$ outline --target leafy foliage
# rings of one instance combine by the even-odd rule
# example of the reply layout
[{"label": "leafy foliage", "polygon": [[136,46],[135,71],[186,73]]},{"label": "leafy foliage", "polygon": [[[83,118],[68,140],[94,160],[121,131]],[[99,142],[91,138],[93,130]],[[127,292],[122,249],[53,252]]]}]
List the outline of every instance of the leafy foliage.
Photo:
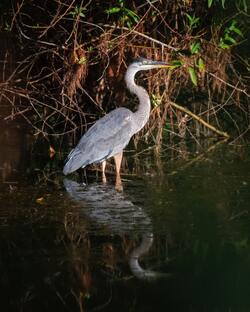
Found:
[{"label": "leafy foliage", "polygon": [[189,28],[192,29],[197,28],[200,22],[200,18],[195,16],[195,14],[192,15],[192,16],[187,13],[186,14],[186,15],[188,19],[189,24]]},{"label": "leafy foliage", "polygon": [[132,10],[125,7],[125,1],[123,0],[118,0],[118,6],[113,6],[108,9],[105,10],[105,12],[109,15],[107,16],[114,15],[118,15],[118,18],[122,25],[125,25],[130,28],[134,25],[139,21],[139,16],[133,11]]},{"label": "leafy foliage", "polygon": [[188,71],[192,82],[196,87],[197,85],[197,77],[195,69],[192,67],[188,67]]},{"label": "leafy foliage", "polygon": [[[247,109],[249,96],[248,88],[249,65],[245,57],[238,57],[239,52],[248,51],[247,33],[249,26],[248,11],[249,3],[245,0],[228,1],[224,0],[180,1],[143,1],[135,0],[89,1],[71,0],[64,2],[54,0],[48,1],[24,0],[10,11],[6,5],[6,13],[2,14],[1,30],[14,33],[16,40],[16,48],[20,49],[18,65],[12,74],[11,79],[3,83],[0,90],[13,106],[13,93],[26,101],[27,110],[16,106],[12,116],[23,114],[36,131],[46,137],[62,137],[66,134],[71,135],[73,141],[77,134],[83,132],[98,118],[115,107],[121,105],[127,105],[127,95],[121,82],[126,68],[131,59],[140,56],[169,62],[171,66],[169,71],[151,72],[147,74],[147,89],[152,96],[153,107],[151,121],[145,130],[153,142],[160,143],[162,138],[162,127],[169,123],[172,129],[181,132],[189,119],[183,118],[183,113],[169,104],[170,100],[180,102],[183,106],[196,114],[201,115],[214,125],[223,128],[233,128],[232,132],[239,134],[245,131],[248,125]],[[197,130],[197,123],[189,122],[190,132],[193,136],[201,132],[204,136],[210,134],[203,128]]]},{"label": "leafy foliage", "polygon": [[231,22],[229,26],[225,28],[223,35],[220,39],[219,46],[220,47],[223,49],[229,49],[232,45],[236,45],[237,43],[237,37],[239,37],[243,38],[243,34],[238,25],[236,20],[231,20]]}]

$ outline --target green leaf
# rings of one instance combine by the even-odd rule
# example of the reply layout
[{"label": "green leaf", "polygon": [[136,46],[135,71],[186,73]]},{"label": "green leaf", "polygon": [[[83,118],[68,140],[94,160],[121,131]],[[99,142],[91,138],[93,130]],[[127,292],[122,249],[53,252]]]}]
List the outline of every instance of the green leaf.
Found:
[{"label": "green leaf", "polygon": [[186,15],[188,18],[191,23],[193,19],[193,17],[191,17],[187,12]]},{"label": "green leaf", "polygon": [[213,0],[208,0],[208,8],[210,8],[212,6]]},{"label": "green leaf", "polygon": [[195,13],[193,16],[190,16],[187,12],[186,15],[188,18],[189,22],[189,26],[192,27],[196,27],[196,23],[197,25],[200,19],[199,17],[195,17]]},{"label": "green leaf", "polygon": [[126,23],[128,28],[131,29],[132,28],[132,24],[131,21],[126,18],[125,21],[127,19]]},{"label": "green leaf", "polygon": [[238,22],[234,19],[232,20],[231,21],[231,26],[229,28],[230,30],[232,26],[233,28],[237,23]]},{"label": "green leaf", "polygon": [[231,27],[231,31],[235,32],[237,34],[242,37],[244,37],[242,32],[241,31],[241,30],[236,27]]},{"label": "green leaf", "polygon": [[183,65],[183,62],[180,60],[172,60],[171,62],[171,66],[175,67],[173,68],[179,67]]},{"label": "green leaf", "polygon": [[193,42],[190,47],[191,54],[195,54],[199,52],[200,48],[200,43],[198,42]]},{"label": "green leaf", "polygon": [[197,76],[195,71],[193,67],[188,67],[188,71],[192,82],[196,87],[197,85]]},{"label": "green leaf", "polygon": [[113,7],[104,11],[108,14],[113,14],[117,13],[121,11],[121,8],[119,7]]},{"label": "green leaf", "polygon": [[133,22],[138,22],[139,18],[139,16],[134,12],[133,11],[126,8],[124,8],[124,10],[127,14],[129,16],[135,21]]},{"label": "green leaf", "polygon": [[246,0],[243,0],[242,2],[243,6],[243,10],[247,13],[247,5]]},{"label": "green leaf", "polygon": [[221,4],[223,8],[224,10],[225,8],[225,0],[221,0]]},{"label": "green leaf", "polygon": [[124,0],[120,0],[118,1],[122,8],[124,5]]},{"label": "green leaf", "polygon": [[226,34],[224,39],[227,40],[227,41],[233,43],[231,44],[236,44],[237,43],[235,39],[227,34]]},{"label": "green leaf", "polygon": [[223,49],[229,49],[230,47],[230,45],[226,44],[223,40],[219,43],[219,47]]},{"label": "green leaf", "polygon": [[198,67],[200,72],[204,72],[205,70],[205,64],[202,58],[199,58],[198,63]]},{"label": "green leaf", "polygon": [[200,19],[199,17],[195,18],[194,17],[193,24],[194,24],[198,23]]}]

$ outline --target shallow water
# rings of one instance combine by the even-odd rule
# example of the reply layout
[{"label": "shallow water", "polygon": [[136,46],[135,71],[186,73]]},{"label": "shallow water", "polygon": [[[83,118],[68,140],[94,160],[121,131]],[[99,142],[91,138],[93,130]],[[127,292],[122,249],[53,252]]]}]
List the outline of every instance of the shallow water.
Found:
[{"label": "shallow water", "polygon": [[1,311],[190,311],[250,311],[250,252],[249,239],[250,235],[249,196],[250,174],[249,147],[237,147],[222,143],[207,153],[194,155],[184,160],[166,161],[168,151],[162,156],[160,166],[142,155],[139,160],[141,164],[147,163],[146,168],[137,170],[137,175],[123,175],[123,192],[115,192],[113,175],[108,175],[108,182],[105,186],[92,172],[86,172],[89,177],[87,185],[76,174],[64,179],[59,167],[46,157],[42,161],[35,151],[31,152],[25,132],[20,136],[19,126],[5,127],[0,138],[3,149],[1,155],[0,210],[0,293]]}]

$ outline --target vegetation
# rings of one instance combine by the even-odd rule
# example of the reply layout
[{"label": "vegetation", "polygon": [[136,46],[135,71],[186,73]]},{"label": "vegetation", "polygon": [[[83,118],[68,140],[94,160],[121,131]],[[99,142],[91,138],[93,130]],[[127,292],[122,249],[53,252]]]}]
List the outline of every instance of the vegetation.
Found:
[{"label": "vegetation", "polygon": [[8,118],[22,115],[33,127],[37,135],[41,134],[49,140],[53,137],[62,139],[66,134],[73,141],[89,127],[96,119],[117,106],[124,105],[134,108],[134,100],[129,103],[123,82],[124,71],[131,59],[140,56],[170,62],[173,66],[172,70],[155,72],[140,77],[145,77],[144,84],[151,95],[153,105],[150,121],[145,129],[135,137],[135,144],[144,133],[144,138],[160,146],[165,132],[172,138],[182,138],[191,137],[196,140],[205,136],[243,137],[249,129],[249,90],[247,90],[249,73],[249,62],[247,55],[249,44],[247,37],[249,5],[246,0],[200,0],[184,0],[162,1],[154,0],[136,1],[117,0],[109,1],[76,0],[60,1],[56,0],[46,1],[24,0],[7,9],[9,4],[3,5],[6,12],[1,21],[1,31],[14,33],[17,59],[15,68],[0,85],[1,97],[8,101],[13,108],[11,114]]}]

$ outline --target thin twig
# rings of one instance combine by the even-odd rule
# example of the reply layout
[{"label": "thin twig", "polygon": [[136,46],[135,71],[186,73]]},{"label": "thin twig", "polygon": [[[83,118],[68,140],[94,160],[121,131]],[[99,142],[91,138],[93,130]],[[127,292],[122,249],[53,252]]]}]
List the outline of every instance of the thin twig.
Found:
[{"label": "thin twig", "polygon": [[225,132],[219,130],[210,124],[208,123],[198,116],[190,111],[190,110],[171,101],[168,103],[173,106],[179,110],[180,110],[186,113],[192,117],[196,120],[198,121],[206,127],[210,129],[214,132],[226,138],[227,138],[231,137]]},{"label": "thin twig", "polygon": [[214,74],[210,72],[207,72],[209,75],[222,82],[228,86],[232,88],[237,91],[244,93],[247,97],[250,97],[250,93],[249,95],[245,89],[243,89],[237,88],[237,87],[227,82]]}]

